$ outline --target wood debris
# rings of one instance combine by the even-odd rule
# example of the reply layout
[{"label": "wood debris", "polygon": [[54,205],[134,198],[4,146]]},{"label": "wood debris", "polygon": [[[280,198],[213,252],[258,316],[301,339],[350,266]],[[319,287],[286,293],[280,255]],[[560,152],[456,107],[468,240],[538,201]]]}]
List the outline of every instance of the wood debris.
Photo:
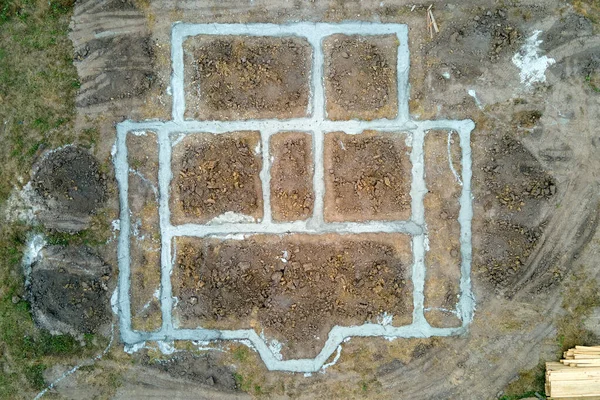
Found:
[{"label": "wood debris", "polygon": [[596,399],[600,400],[600,346],[577,346],[563,353],[564,358],[559,362],[550,362],[546,363],[546,382],[545,386],[546,394],[551,399],[578,399],[580,398],[590,400]]},{"label": "wood debris", "polygon": [[431,11],[433,5],[430,5],[427,10],[426,14],[427,20],[427,28],[430,34],[430,38],[433,39],[433,35],[435,31],[435,33],[439,33],[439,29],[434,16],[432,10]]}]

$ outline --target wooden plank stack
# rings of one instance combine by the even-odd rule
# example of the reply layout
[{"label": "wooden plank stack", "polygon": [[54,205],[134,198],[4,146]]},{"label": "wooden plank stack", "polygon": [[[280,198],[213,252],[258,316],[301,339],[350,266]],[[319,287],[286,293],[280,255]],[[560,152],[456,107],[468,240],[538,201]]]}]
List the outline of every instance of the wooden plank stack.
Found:
[{"label": "wooden plank stack", "polygon": [[559,362],[550,362],[546,363],[546,394],[551,399],[575,399],[600,400],[600,346],[577,346],[563,353],[564,358]]}]

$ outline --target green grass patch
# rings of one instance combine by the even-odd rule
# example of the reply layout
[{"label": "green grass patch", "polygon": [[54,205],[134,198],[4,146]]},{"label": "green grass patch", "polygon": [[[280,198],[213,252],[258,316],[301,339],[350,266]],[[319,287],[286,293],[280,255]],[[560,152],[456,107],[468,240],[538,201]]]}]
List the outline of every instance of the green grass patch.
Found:
[{"label": "green grass patch", "polygon": [[0,138],[1,142],[0,153],[3,163],[0,173],[0,204],[7,198],[18,176],[26,177],[36,156],[41,149],[59,146],[74,140],[72,122],[75,111],[75,95],[79,84],[77,74],[72,61],[73,47],[67,35],[74,0],[0,0]]},{"label": "green grass patch", "polygon": [[536,397],[536,393],[543,396],[545,392],[545,362],[540,362],[536,367],[530,370],[520,372],[518,379],[508,385],[504,390],[504,395],[498,400],[516,400],[529,397]]}]

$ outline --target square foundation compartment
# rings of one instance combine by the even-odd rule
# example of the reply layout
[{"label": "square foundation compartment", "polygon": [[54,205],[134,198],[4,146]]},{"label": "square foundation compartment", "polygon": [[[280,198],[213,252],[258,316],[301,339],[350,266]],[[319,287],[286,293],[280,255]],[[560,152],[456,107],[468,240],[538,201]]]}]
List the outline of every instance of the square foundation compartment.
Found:
[{"label": "square foundation compartment", "polygon": [[406,220],[410,219],[411,205],[410,191],[412,178],[412,165],[410,161],[410,148],[406,143],[406,133],[384,133],[373,131],[366,131],[361,134],[351,135],[340,132],[333,132],[325,135],[324,154],[324,176],[325,184],[324,215],[327,222],[383,220]]},{"label": "square foundation compartment", "polygon": [[333,120],[348,120],[352,119],[371,120],[383,118],[392,119],[397,116],[398,108],[397,61],[399,41],[396,35],[382,35],[370,36],[337,34],[324,38],[323,47],[325,59],[324,64],[324,76],[327,118]]},{"label": "square foundation compartment", "polygon": [[183,44],[185,69],[184,84],[186,107],[185,118],[199,120],[236,120],[273,118],[284,119],[307,116],[310,96],[310,75],[312,59],[312,48],[306,39],[292,36],[282,37],[256,36],[225,36],[200,35],[187,38]]},{"label": "square foundation compartment", "polygon": [[172,159],[172,179],[170,193],[171,220],[173,224],[196,223],[243,222],[252,222],[260,220],[263,215],[263,205],[262,184],[259,176],[262,166],[262,158],[259,131],[241,131],[221,134],[200,133],[188,134],[173,148]]}]

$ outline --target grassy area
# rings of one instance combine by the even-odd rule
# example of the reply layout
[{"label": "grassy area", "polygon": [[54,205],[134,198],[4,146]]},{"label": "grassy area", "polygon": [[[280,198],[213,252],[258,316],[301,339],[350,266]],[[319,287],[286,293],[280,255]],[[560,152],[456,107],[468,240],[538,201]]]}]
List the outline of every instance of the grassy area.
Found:
[{"label": "grassy area", "polygon": [[590,19],[594,25],[594,30],[596,34],[600,28],[600,0],[570,0],[576,12]]},{"label": "grassy area", "polygon": [[[74,0],[0,0],[0,143],[0,155],[2,162],[0,169],[0,209],[21,176],[26,183],[34,159],[45,148],[52,148],[74,140],[73,123],[75,112],[75,95],[79,85],[76,72],[72,62],[73,48],[67,36]],[[48,367],[60,361],[67,362],[73,357],[90,357],[104,344],[92,345],[93,336],[85,336],[85,347],[69,335],[54,336],[35,328],[31,317],[29,305],[23,298],[23,278],[21,266],[22,253],[29,227],[18,224],[0,224],[0,399],[28,398],[46,385],[43,374]],[[84,232],[77,240],[84,242],[94,239]],[[59,242],[73,239],[65,237],[54,237]]]},{"label": "grassy area", "polygon": [[86,346],[83,346],[71,336],[67,335],[52,336],[46,331],[36,329],[31,318],[29,304],[20,298],[23,292],[23,278],[20,266],[22,251],[26,238],[27,227],[19,225],[3,226],[0,230],[0,266],[0,338],[0,368],[3,372],[0,376],[0,399],[14,399],[44,387],[45,383],[42,375],[46,367],[62,359],[66,359],[76,356],[83,356],[88,357],[98,351],[98,346],[92,346],[93,336],[86,336]]},{"label": "grassy area", "polygon": [[79,83],[73,62],[73,49],[67,33],[74,0],[0,0],[0,139],[2,143],[0,154],[3,164],[0,170],[0,204],[6,199],[18,176],[26,177],[35,156],[44,148],[57,146],[73,140],[72,120],[75,112],[74,102]]}]

